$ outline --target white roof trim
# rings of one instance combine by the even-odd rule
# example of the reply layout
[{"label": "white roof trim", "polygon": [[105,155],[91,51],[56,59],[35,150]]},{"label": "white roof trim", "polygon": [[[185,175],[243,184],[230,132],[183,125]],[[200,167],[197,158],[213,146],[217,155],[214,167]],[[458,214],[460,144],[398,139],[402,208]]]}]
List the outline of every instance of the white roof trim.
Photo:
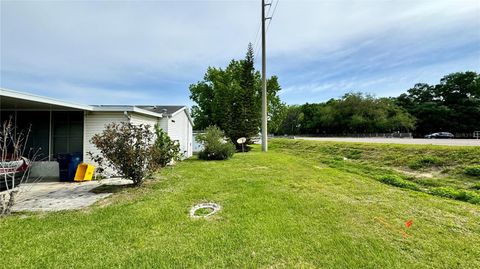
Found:
[{"label": "white roof trim", "polygon": [[153,116],[161,118],[163,117],[163,114],[154,112],[140,108],[136,107],[134,107],[134,112],[135,112],[139,113]]},{"label": "white roof trim", "polygon": [[163,116],[162,114],[139,108],[135,106],[103,106],[99,105],[97,106],[93,106],[93,111],[104,112],[121,112],[125,111],[130,112],[135,112],[141,114],[162,118]]},{"label": "white roof trim", "polygon": [[[0,96],[2,96],[35,102],[52,105],[71,108],[88,111],[109,112],[122,112],[124,111],[133,112],[154,117],[161,118],[164,116],[162,113],[158,113],[137,107],[133,105],[84,105],[67,102],[47,97],[40,96],[32,94],[15,91],[3,88],[0,88]],[[186,107],[183,108],[176,111],[171,116],[175,115],[184,110],[193,126],[193,122],[189,114],[186,110]]]},{"label": "white roof trim", "polygon": [[83,110],[92,111],[93,107],[88,105],[84,105],[72,103],[67,102],[47,97],[44,97],[32,94],[20,92],[15,91],[3,88],[0,88],[0,96],[3,96],[8,97],[30,101],[47,104],[66,107],[78,109]]}]

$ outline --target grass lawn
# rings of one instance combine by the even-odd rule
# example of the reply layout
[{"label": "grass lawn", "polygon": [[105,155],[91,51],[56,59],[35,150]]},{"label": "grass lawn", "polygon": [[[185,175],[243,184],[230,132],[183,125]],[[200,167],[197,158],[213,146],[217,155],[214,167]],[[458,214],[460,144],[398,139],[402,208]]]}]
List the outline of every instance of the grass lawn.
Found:
[{"label": "grass lawn", "polygon": [[420,145],[398,145],[380,144],[323,142],[298,140],[278,139],[273,145],[274,149],[284,153],[300,155],[304,158],[317,161],[332,168],[373,178],[385,183],[436,195],[469,202],[475,204],[480,204],[480,147],[463,147]]},{"label": "grass lawn", "polygon": [[[272,140],[270,153],[262,154],[257,147],[253,152],[235,155],[232,160],[208,162],[192,159],[163,170],[156,179],[140,189],[124,188],[111,197],[86,210],[43,214],[17,215],[0,219],[0,267],[11,268],[164,268],[168,267],[235,268],[311,268],[480,268],[480,205],[445,198],[382,183],[377,179],[384,173],[401,173],[394,169],[408,167],[409,159],[440,150],[454,155],[465,151],[461,148],[398,146],[399,159],[366,154],[359,144],[326,143],[283,140]],[[459,166],[476,164],[479,160],[477,156],[470,160],[456,160],[463,163],[444,161],[441,169],[450,168],[440,180],[442,185],[470,189],[476,179],[468,177],[463,184],[447,183],[460,177]],[[188,215],[191,206],[201,202],[216,202],[222,206],[221,211],[208,219],[191,219]],[[358,158],[343,159],[345,148],[356,147]],[[379,154],[389,148],[384,145],[364,145]],[[410,228],[405,227],[406,220],[414,220]]]}]

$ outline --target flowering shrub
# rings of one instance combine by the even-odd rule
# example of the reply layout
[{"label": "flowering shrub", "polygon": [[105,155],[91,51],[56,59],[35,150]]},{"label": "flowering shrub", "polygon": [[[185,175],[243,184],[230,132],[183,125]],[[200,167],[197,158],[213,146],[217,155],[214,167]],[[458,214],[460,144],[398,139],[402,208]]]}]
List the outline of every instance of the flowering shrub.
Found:
[{"label": "flowering shrub", "polygon": [[101,154],[97,155],[89,154],[93,160],[102,165],[112,168],[122,176],[133,181],[134,185],[141,185],[146,177],[147,177],[160,166],[155,161],[154,142],[155,138],[155,134],[148,125],[134,125],[128,122],[114,123],[108,124],[103,132],[92,137],[91,142],[100,150]]}]

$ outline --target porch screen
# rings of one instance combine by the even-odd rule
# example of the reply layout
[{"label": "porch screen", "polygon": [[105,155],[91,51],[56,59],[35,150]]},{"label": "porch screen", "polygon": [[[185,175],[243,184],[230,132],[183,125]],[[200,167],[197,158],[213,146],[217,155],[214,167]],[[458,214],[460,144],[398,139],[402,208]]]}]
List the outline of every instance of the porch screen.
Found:
[{"label": "porch screen", "polygon": [[83,150],[83,127],[84,115],[83,111],[70,111],[66,112],[58,111],[54,111],[52,115],[53,145],[53,151],[54,157],[59,153],[77,153],[82,154]]},{"label": "porch screen", "polygon": [[17,127],[16,132],[26,131],[31,127],[24,153],[24,157],[32,158],[33,154],[37,154],[36,160],[48,160],[49,144],[49,118],[50,116],[48,111],[2,111],[0,114],[0,122],[3,122],[11,118],[13,123]]}]

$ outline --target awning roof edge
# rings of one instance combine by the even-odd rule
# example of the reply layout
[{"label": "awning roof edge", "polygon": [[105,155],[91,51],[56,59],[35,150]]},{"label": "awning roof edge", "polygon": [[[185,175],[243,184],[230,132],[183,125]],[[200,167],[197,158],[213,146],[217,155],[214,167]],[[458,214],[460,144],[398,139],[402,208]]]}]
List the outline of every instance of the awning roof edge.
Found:
[{"label": "awning roof edge", "polygon": [[19,99],[29,101],[52,105],[65,107],[83,110],[89,111],[93,111],[93,107],[88,105],[77,104],[63,101],[56,99],[36,95],[28,93],[20,92],[15,91],[3,88],[0,88],[0,98],[4,96],[7,97]]}]

